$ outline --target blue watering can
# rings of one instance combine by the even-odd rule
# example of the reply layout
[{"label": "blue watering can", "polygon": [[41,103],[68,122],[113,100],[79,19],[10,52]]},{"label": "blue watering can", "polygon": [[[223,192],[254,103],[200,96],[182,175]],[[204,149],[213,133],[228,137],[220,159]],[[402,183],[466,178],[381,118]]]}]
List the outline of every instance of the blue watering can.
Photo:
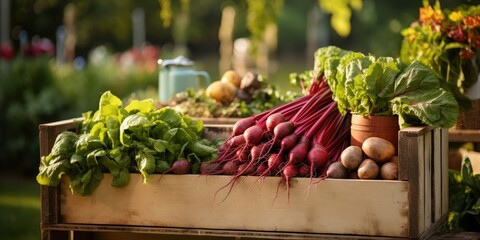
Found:
[{"label": "blue watering can", "polygon": [[205,71],[197,71],[193,69],[194,62],[188,59],[183,56],[179,56],[173,59],[158,60],[158,64],[160,65],[159,78],[159,102],[164,103],[168,102],[176,94],[185,91],[189,88],[198,89],[205,88],[211,83],[209,74]]}]

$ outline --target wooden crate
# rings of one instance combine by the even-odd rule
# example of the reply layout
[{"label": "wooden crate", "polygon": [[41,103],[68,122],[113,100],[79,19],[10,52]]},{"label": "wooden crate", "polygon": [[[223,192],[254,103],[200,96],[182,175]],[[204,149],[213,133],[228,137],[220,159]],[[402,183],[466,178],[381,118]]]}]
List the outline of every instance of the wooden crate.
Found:
[{"label": "wooden crate", "polygon": [[[69,177],[64,177],[58,187],[41,187],[42,198],[41,217],[42,240],[67,239],[276,239],[426,239],[445,223],[448,211],[448,162],[446,158],[448,149],[448,132],[444,129],[436,129],[429,127],[406,128],[399,132],[399,181],[372,180],[328,179],[312,185],[307,178],[293,178],[289,199],[282,184],[278,190],[279,177],[268,177],[260,181],[255,177],[242,177],[235,185],[229,196],[225,198],[227,189],[219,190],[229,182],[231,176],[169,175],[153,175],[145,185],[140,174],[131,174],[130,184],[121,188],[110,187],[111,174],[105,174],[105,178],[91,196],[80,196],[69,191]],[[57,135],[64,130],[76,130],[76,124],[71,120],[40,125],[41,156],[48,154]],[[208,137],[229,136],[231,125],[206,126]]]}]

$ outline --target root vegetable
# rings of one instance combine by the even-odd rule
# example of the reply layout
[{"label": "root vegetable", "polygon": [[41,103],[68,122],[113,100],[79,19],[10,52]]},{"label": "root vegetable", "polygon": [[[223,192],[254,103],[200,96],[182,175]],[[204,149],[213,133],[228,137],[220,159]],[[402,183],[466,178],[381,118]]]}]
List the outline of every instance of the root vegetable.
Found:
[{"label": "root vegetable", "polygon": [[377,137],[369,137],[364,141],[362,145],[362,149],[366,156],[379,164],[382,164],[386,162],[390,161],[395,154],[395,148],[393,144],[387,140]]},{"label": "root vegetable", "polygon": [[243,118],[235,122],[235,123],[232,130],[232,136],[236,136],[244,133],[246,129],[247,129],[252,126],[255,125],[256,122],[254,118],[253,117],[249,117],[247,118]]},{"label": "root vegetable", "polygon": [[358,146],[350,146],[348,147],[342,151],[340,158],[340,160],[343,166],[348,169],[353,170],[353,169],[357,169],[363,159],[363,154],[362,149]]},{"label": "root vegetable", "polygon": [[263,135],[263,130],[260,126],[256,125],[254,125],[245,130],[245,131],[243,135],[245,139],[246,144],[249,145],[255,145],[261,142]]},{"label": "root vegetable", "polygon": [[222,168],[222,174],[227,175],[231,175],[235,174],[238,170],[238,165],[236,161],[229,161],[225,163]]},{"label": "root vegetable", "polygon": [[357,172],[360,179],[375,179],[378,177],[379,173],[379,167],[378,165],[374,160],[370,159],[365,159],[360,164]]},{"label": "root vegetable", "polygon": [[283,138],[282,139],[280,143],[281,151],[281,152],[286,151],[288,151],[292,149],[295,145],[297,143],[298,135],[297,135],[294,133],[291,134]]},{"label": "root vegetable", "polygon": [[284,158],[283,154],[279,154],[273,153],[275,154],[271,154],[267,161],[269,171],[273,173],[278,173],[276,172],[280,171],[282,165],[285,161],[285,156]]},{"label": "root vegetable", "polygon": [[283,122],[285,122],[285,117],[283,114],[279,113],[274,113],[267,118],[266,123],[266,127],[268,131],[273,131],[277,125],[278,125]]},{"label": "root vegetable", "polygon": [[298,176],[300,177],[304,177],[313,176],[310,173],[310,166],[309,166],[305,164],[300,164],[298,168]]},{"label": "root vegetable", "polygon": [[241,78],[238,73],[233,70],[228,70],[222,75],[221,82],[228,83],[232,84],[238,88],[240,87],[241,82]]},{"label": "root vegetable", "polygon": [[290,197],[290,179],[297,176],[298,174],[298,168],[295,166],[291,164],[288,164],[288,165],[284,167],[282,173],[282,177],[285,181],[285,182],[287,189],[287,197],[289,201]]},{"label": "root vegetable", "polygon": [[342,165],[340,161],[336,161],[331,164],[330,165],[327,170],[327,174],[326,172],[327,178],[329,178],[344,179],[348,177],[348,170]]},{"label": "root vegetable", "polygon": [[191,164],[187,161],[189,160],[183,159],[179,159],[172,163],[171,171],[176,174],[185,174],[189,173],[189,172],[191,168]]},{"label": "root vegetable", "polygon": [[203,174],[210,174],[218,171],[220,164],[221,163],[215,162],[202,162],[200,166],[200,172]]},{"label": "root vegetable", "polygon": [[234,98],[237,87],[231,83],[219,81],[215,81],[208,86],[206,90],[206,96],[212,98],[218,102],[223,103],[223,104],[230,103],[233,99]]},{"label": "root vegetable", "polygon": [[253,165],[250,165],[250,167],[248,163],[243,163],[238,166],[238,172],[242,172],[242,175],[250,175],[254,173],[255,173],[256,169],[257,168]]},{"label": "root vegetable", "polygon": [[392,162],[387,162],[382,165],[380,169],[380,175],[382,179],[387,180],[397,180],[398,178],[398,168],[396,164]]},{"label": "root vegetable", "polygon": [[359,179],[358,173],[356,168],[355,170],[351,170],[348,175],[348,178],[351,179]]},{"label": "root vegetable", "polygon": [[291,164],[296,164],[302,162],[307,156],[310,145],[309,140],[306,138],[302,136],[297,144],[289,151],[288,158],[288,162]]}]

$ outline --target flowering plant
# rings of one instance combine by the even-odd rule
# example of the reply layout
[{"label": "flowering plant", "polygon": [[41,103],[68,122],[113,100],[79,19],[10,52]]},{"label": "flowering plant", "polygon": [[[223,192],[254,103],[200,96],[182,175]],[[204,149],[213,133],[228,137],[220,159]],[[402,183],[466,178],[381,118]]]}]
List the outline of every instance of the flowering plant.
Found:
[{"label": "flowering plant", "polygon": [[413,22],[410,26],[402,31],[403,40],[400,53],[400,59],[404,62],[410,62],[414,60],[418,60],[431,67],[444,80],[443,87],[451,91],[462,108],[470,108],[472,103],[470,99],[465,95],[465,90],[475,84],[478,78],[479,55],[480,39],[480,6],[476,5],[462,5],[453,10],[446,9],[442,9],[438,0],[432,7],[427,0],[424,0],[423,5],[419,10],[419,18]]}]

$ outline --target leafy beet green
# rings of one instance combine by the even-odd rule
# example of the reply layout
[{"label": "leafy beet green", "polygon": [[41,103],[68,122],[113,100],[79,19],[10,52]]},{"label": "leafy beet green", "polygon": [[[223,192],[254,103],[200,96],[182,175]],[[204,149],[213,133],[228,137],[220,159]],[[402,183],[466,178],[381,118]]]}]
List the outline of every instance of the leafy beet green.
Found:
[{"label": "leafy beet green", "polygon": [[50,154],[41,158],[37,182],[43,185],[54,186],[58,185],[63,174],[70,177],[72,190],[83,195],[90,195],[103,179],[103,173],[111,173],[113,178],[111,184],[115,187],[120,187],[128,184],[131,171],[141,173],[146,183],[150,174],[165,172],[176,159],[187,159],[192,166],[191,173],[199,173],[200,162],[210,160],[216,157],[218,142],[212,142],[201,138],[203,131],[203,123],[180,113],[171,108],[156,109],[152,100],[134,100],[124,107],[121,100],[109,92],[105,92],[100,99],[99,108],[95,113],[89,112],[82,114],[83,118],[80,122],[79,133],[69,132],[63,132],[58,135]]},{"label": "leafy beet green", "polygon": [[346,51],[334,46],[319,48],[315,54],[315,63],[314,76],[324,76],[326,81],[333,93],[332,97],[337,103],[338,109],[342,114],[351,113],[365,116],[380,115],[398,115],[401,127],[412,125],[425,124],[432,126],[446,128],[452,127],[456,122],[459,110],[459,106],[452,94],[446,89],[442,88],[440,78],[432,69],[418,61],[414,61],[407,65],[394,58],[388,57],[377,57],[356,52]]}]

